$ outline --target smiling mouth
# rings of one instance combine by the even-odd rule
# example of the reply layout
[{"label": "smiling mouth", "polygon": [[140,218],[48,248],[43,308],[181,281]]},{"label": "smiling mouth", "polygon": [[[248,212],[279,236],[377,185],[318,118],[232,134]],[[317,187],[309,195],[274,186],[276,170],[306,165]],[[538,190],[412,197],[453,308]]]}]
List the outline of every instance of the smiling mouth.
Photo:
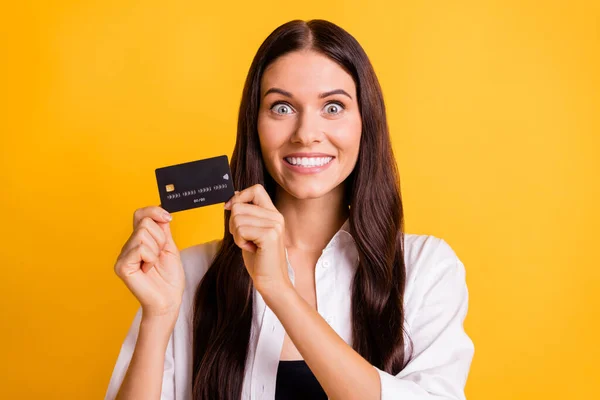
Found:
[{"label": "smiling mouth", "polygon": [[297,167],[304,168],[312,168],[321,167],[326,165],[330,163],[336,157],[312,157],[308,158],[304,157],[300,158],[301,157],[285,157],[284,160],[287,164]]}]

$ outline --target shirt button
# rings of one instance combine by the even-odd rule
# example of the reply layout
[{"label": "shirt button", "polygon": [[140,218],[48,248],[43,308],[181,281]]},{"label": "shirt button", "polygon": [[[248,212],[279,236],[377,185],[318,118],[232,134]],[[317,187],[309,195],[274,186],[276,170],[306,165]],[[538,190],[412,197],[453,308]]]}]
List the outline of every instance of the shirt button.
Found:
[{"label": "shirt button", "polygon": [[324,263],[322,264],[324,268],[327,268],[329,265],[329,261],[326,260],[322,262]]},{"label": "shirt button", "polygon": [[275,329],[275,325],[273,325],[272,328],[272,333]]}]

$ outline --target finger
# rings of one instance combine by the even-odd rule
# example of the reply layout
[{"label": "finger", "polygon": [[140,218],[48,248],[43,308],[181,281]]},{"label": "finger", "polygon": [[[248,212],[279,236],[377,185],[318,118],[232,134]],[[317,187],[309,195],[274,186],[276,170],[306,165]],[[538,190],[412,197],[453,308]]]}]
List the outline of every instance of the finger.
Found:
[{"label": "finger", "polygon": [[158,262],[158,257],[147,244],[141,243],[129,249],[115,264],[115,273],[123,279],[136,273],[141,269],[143,272],[147,272],[153,266]]},{"label": "finger", "polygon": [[158,255],[160,253],[160,249],[159,245],[150,233],[146,228],[142,228],[138,227],[131,236],[124,247],[124,252],[126,252],[130,249],[137,246],[141,243],[148,245],[152,249],[154,253]]},{"label": "finger", "polygon": [[151,269],[158,266],[159,258],[158,254],[153,251],[150,247],[144,244],[144,246],[140,248],[140,268],[142,272],[147,273]]},{"label": "finger", "polygon": [[158,222],[169,222],[172,218],[170,214],[160,206],[149,206],[141,208],[135,210],[133,218],[133,228],[135,229],[141,220],[145,217],[149,217]]},{"label": "finger", "polygon": [[156,242],[160,249],[162,249],[166,242],[166,234],[155,221],[148,217],[144,218],[138,225],[138,229],[146,229],[152,237]]},{"label": "finger", "polygon": [[230,200],[231,207],[233,204],[241,202],[246,203],[251,203],[264,208],[272,210],[277,210],[275,206],[274,206],[270,197],[266,191],[263,185],[257,184],[243,190],[240,192],[235,194]]},{"label": "finger", "polygon": [[[250,252],[255,253],[258,248],[258,247],[255,243],[250,240],[245,239],[243,235],[238,229],[231,231],[234,241],[238,247],[244,250],[246,250]],[[245,229],[249,227],[244,228]]]},{"label": "finger", "polygon": [[266,209],[262,207],[252,204],[248,203],[235,203],[231,208],[231,215],[232,217],[237,214],[245,214],[252,215],[277,222],[283,222],[283,217],[278,211],[274,210]]},{"label": "finger", "polygon": [[229,219],[229,230],[232,234],[242,226],[267,227],[272,227],[278,223],[269,219],[258,217],[254,215],[242,214],[236,214]]},{"label": "finger", "polygon": [[134,231],[131,235],[127,241],[123,246],[121,250],[122,253],[139,243],[140,239],[140,232],[147,231],[147,234],[150,235],[147,239],[149,241],[155,242],[157,247],[157,253],[159,253],[160,249],[163,248],[166,240],[165,235],[161,228],[156,224],[156,222],[149,217],[144,217],[138,224]]},{"label": "finger", "polygon": [[233,235],[235,243],[242,248],[246,248],[249,242],[251,242],[258,248],[264,248],[266,244],[271,242],[276,239],[279,235],[276,228],[272,227],[262,227],[245,225],[236,229]]},{"label": "finger", "polygon": [[161,222],[157,224],[165,234],[165,242],[163,248],[162,246],[162,251],[176,255],[180,253],[174,241],[170,227],[170,223],[166,222]]},{"label": "finger", "polygon": [[239,191],[234,191],[234,195],[225,202],[224,208],[229,209],[230,204],[232,200],[236,195],[240,193]]}]

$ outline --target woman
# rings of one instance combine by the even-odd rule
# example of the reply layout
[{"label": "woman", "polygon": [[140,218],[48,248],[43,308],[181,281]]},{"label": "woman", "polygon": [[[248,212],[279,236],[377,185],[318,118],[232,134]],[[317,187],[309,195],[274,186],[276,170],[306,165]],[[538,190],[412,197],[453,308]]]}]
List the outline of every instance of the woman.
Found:
[{"label": "woman", "polygon": [[446,241],[431,235],[403,234],[403,213],[396,164],[392,152],[382,93],[372,66],[358,42],[343,29],[325,20],[293,21],[278,27],[259,48],[248,73],[239,113],[237,140],[230,164],[236,188],[242,188],[225,206],[225,237],[177,251],[164,210],[153,205],[134,212],[134,230],[115,264],[115,270],[141,304],[119,354],[105,399],[153,399],[321,399],[464,399],[464,388],[474,352],[473,343],[462,328],[469,301],[464,266]]}]

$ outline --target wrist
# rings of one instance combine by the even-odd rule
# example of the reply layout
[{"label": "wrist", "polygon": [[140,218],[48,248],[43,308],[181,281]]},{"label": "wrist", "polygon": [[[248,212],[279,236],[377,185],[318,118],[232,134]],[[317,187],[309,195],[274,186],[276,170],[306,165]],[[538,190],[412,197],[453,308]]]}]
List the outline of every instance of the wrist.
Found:
[{"label": "wrist", "polygon": [[163,314],[158,314],[146,313],[145,310],[142,310],[141,326],[145,327],[146,329],[170,335],[174,328],[179,314],[179,310]]},{"label": "wrist", "polygon": [[159,346],[156,348],[166,348],[167,345],[174,330],[176,320],[166,318],[148,317],[142,317],[139,330],[136,346],[146,346],[150,343],[154,346]]},{"label": "wrist", "polygon": [[181,306],[181,300],[170,304],[166,304],[161,306],[144,306],[142,303],[142,317],[160,319],[164,320],[173,319],[177,319],[178,314]]},{"label": "wrist", "polygon": [[273,287],[263,288],[259,291],[265,302],[273,311],[277,306],[279,304],[289,300],[292,297],[297,294],[295,287],[290,283],[281,284]]}]

